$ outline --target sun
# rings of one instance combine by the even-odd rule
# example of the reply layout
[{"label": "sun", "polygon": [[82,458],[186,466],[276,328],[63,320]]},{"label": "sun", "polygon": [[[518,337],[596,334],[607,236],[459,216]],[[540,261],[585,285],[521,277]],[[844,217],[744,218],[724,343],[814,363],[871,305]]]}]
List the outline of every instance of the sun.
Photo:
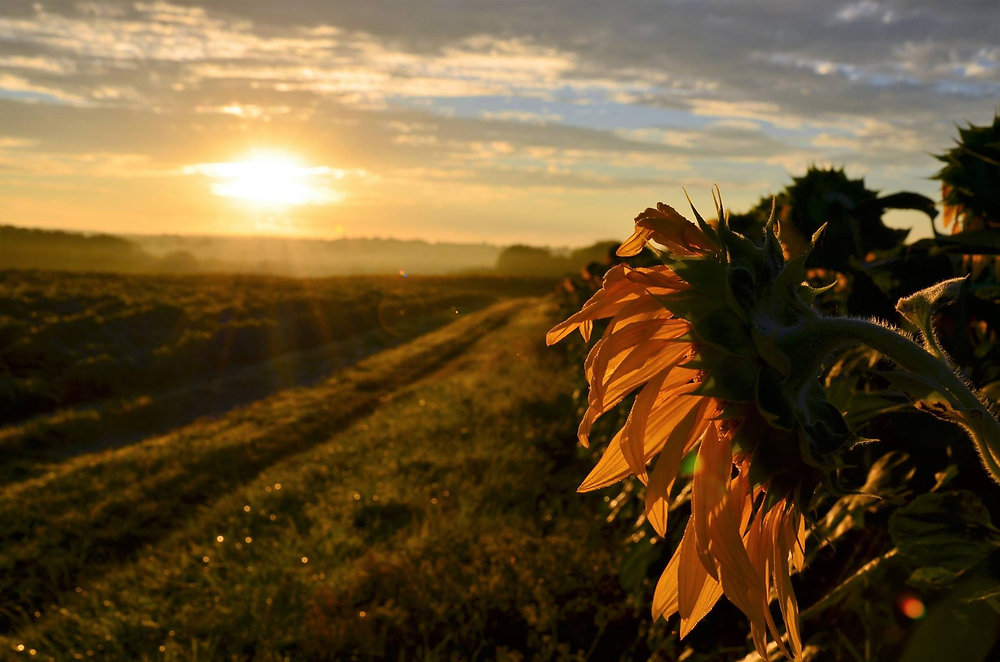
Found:
[{"label": "sun", "polygon": [[330,187],[330,181],[342,178],[344,172],[325,166],[306,166],[292,156],[277,152],[257,152],[243,159],[229,162],[211,163],[189,166],[186,171],[204,175],[214,180],[211,189],[213,194],[246,202],[257,206],[278,207],[327,204],[339,201],[343,196],[340,192]]}]

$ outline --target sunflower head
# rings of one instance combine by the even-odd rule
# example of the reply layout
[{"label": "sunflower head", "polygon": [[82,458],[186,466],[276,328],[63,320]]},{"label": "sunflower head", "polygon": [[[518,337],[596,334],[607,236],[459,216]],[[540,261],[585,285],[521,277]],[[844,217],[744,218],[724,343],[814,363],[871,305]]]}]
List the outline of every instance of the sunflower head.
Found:
[{"label": "sunflower head", "polygon": [[[811,303],[821,290],[805,283],[805,254],[785,262],[772,215],[759,242],[754,242],[731,229],[719,197],[715,197],[718,220],[710,224],[691,206],[697,226],[677,214],[672,223],[690,233],[697,229],[701,242],[688,240],[680,252],[671,236],[682,237],[684,232],[649,232],[643,214],[637,220],[636,234],[620,248],[619,255],[635,255],[643,248],[635,240],[641,236],[663,244],[668,250],[660,254],[666,267],[687,285],[659,298],[666,310],[689,323],[688,336],[698,351],[685,366],[699,370],[700,383],[692,393],[710,397],[720,404],[723,427],[732,431],[733,451],[749,459],[749,479],[753,485],[767,484],[770,503],[789,496],[802,504],[836,465],[836,452],[853,440],[841,413],[828,402],[818,379],[823,357],[817,357],[804,330],[817,315]],[[823,228],[813,236],[813,245]]]},{"label": "sunflower head", "polygon": [[[733,230],[718,196],[714,196],[718,219],[710,224],[692,207],[695,223],[662,203],[637,215],[633,235],[618,250],[619,256],[635,256],[647,246],[659,255],[663,265],[633,268],[621,263],[607,272],[602,286],[581,310],[548,332],[550,345],[577,329],[588,341],[596,319],[609,320],[587,357],[584,370],[591,390],[578,434],[585,445],[594,422],[634,391],[631,412],[579,489],[589,492],[634,475],[645,484],[645,516],[660,536],[667,536],[667,517],[683,457],[696,457],[689,494],[691,509],[680,543],[658,582],[653,598],[653,616],[680,615],[682,638],[724,595],[748,617],[755,648],[766,659],[769,635],[788,658],[803,659],[797,605],[790,579],[805,563],[806,517],[821,486],[834,487],[832,476],[853,437],[840,411],[828,402],[820,380],[828,357],[848,343],[867,343],[909,371],[921,374],[955,411],[953,418],[965,423],[989,472],[1000,482],[1000,450],[989,440],[1000,439],[1000,426],[982,400],[945,364],[897,331],[865,320],[821,317],[812,306],[821,289],[805,283],[807,252],[786,262],[776,233],[773,212],[757,242]],[[936,290],[902,301],[901,312],[912,318],[939,298]],[[776,596],[785,628],[783,635],[769,606]]]},{"label": "sunflower head", "polygon": [[801,658],[797,606],[788,576],[802,567],[805,532],[803,513],[835,464],[836,452],[851,439],[841,413],[826,401],[818,379],[822,359],[810,345],[809,330],[817,316],[811,304],[818,291],[805,284],[805,254],[786,263],[771,217],[758,243],[732,230],[719,197],[715,198],[718,220],[710,224],[692,207],[696,224],[662,203],[637,215],[634,234],[618,249],[619,256],[635,256],[647,245],[660,255],[663,265],[640,268],[619,264],[608,271],[601,289],[578,312],[549,331],[547,342],[555,343],[576,329],[588,340],[596,319],[611,318],[584,363],[590,391],[579,434],[586,445],[593,422],[633,391],[637,392],[627,419],[579,490],[600,489],[633,474],[646,484],[646,517],[659,535],[665,536],[671,494],[683,456],[697,453],[691,492],[691,512],[680,544],[658,583],[653,602],[654,615],[680,614],[682,637],[725,595],[749,617],[755,646],[764,655],[768,632],[780,644],[782,636],[768,609],[771,594],[777,594],[792,649],[781,648],[791,657]]}]

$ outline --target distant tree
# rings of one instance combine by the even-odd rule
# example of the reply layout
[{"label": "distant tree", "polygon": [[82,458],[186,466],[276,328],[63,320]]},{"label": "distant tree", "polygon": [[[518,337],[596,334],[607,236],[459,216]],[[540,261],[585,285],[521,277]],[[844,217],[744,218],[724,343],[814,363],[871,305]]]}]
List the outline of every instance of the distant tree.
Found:
[{"label": "distant tree", "polygon": [[553,256],[549,249],[518,244],[510,246],[502,250],[497,259],[497,271],[504,274],[513,275],[552,276],[560,276],[567,270],[568,264],[565,259]]},{"label": "distant tree", "polygon": [[152,258],[135,244],[123,238],[107,235],[86,235],[66,232],[22,228],[3,225],[0,229],[0,268],[47,269],[74,271],[116,271],[131,272],[147,270],[152,262]]},{"label": "distant tree", "polygon": [[575,267],[581,267],[592,263],[596,263],[609,265],[613,263],[615,258],[614,254],[620,243],[616,241],[605,240],[607,241],[600,241],[588,246],[574,250],[569,257],[570,263]]},{"label": "distant tree", "polygon": [[189,251],[173,251],[160,258],[157,266],[157,270],[171,273],[189,273],[199,271],[202,265],[198,261]]}]

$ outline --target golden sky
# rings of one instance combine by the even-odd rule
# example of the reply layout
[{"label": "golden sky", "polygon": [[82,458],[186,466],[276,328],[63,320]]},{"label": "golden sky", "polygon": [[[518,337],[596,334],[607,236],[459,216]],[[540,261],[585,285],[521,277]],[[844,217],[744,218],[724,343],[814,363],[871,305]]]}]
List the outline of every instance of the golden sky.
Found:
[{"label": "golden sky", "polygon": [[[633,214],[660,199],[679,206],[686,186],[697,203],[710,208],[709,186],[718,182],[729,206],[737,211],[782,188],[810,164],[842,166],[886,193],[907,188],[938,198],[933,155],[950,148],[957,123],[990,121],[1000,98],[1000,7],[994,2],[825,2],[730,0],[716,2],[439,0],[342,2],[336,1],[88,2],[4,0],[0,7],[0,224],[132,233],[277,234],[315,237],[366,236],[575,245],[627,235]],[[912,215],[894,220],[927,235],[926,221]]]}]

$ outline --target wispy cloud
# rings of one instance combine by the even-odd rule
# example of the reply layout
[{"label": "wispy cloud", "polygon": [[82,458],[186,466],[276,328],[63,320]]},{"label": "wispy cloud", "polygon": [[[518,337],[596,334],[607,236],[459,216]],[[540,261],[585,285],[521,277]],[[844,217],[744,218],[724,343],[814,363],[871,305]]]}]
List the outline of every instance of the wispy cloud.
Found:
[{"label": "wispy cloud", "polygon": [[[511,217],[544,208],[573,217],[573,232],[603,237],[607,213],[623,214],[624,200],[719,182],[735,207],[780,187],[810,163],[846,165],[876,181],[933,193],[931,153],[948,147],[955,122],[990,118],[1000,95],[1000,11],[992,0],[853,0],[818,7],[793,0],[649,3],[645,2],[511,3],[504,0],[427,0],[419,5],[382,0],[361,3],[163,2],[11,0],[0,19],[0,104],[6,138],[0,139],[0,167],[38,182],[91,176],[128,183],[131,199],[156,196],[152,180],[205,196],[198,207],[217,211],[208,164],[226,163],[254,145],[286,147],[329,169],[368,173],[329,187],[346,192],[342,205],[357,209],[358,218],[381,218],[384,201],[406,198],[427,232],[503,233],[510,230],[467,228],[476,200],[496,200]],[[181,220],[192,214],[179,193],[164,201],[162,213]]]}]

